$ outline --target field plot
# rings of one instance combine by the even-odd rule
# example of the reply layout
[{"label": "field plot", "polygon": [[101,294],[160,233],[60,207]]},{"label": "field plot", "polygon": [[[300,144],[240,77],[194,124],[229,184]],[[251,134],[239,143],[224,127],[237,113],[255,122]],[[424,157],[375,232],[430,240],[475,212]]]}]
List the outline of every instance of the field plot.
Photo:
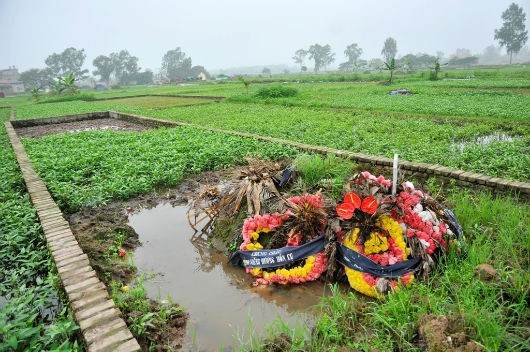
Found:
[{"label": "field plot", "polygon": [[[526,182],[530,181],[530,94],[527,68],[523,70],[501,70],[448,73],[449,80],[432,82],[418,74],[398,77],[391,87],[372,82],[319,82],[303,81],[300,74],[287,83],[251,83],[248,95],[242,84],[231,83],[185,86],[137,87],[95,94],[99,98],[137,94],[224,95],[227,99],[215,104],[176,104],[147,97],[41,104],[33,104],[23,96],[12,100],[19,119],[109,110],[287,139],[312,144],[389,157],[396,153],[405,160],[431,163]],[[426,282],[417,282],[383,299],[368,300],[333,286],[331,295],[324,298],[314,325],[294,328],[285,322],[276,322],[270,339],[240,339],[231,347],[252,351],[289,350],[327,351],[348,350],[415,351],[426,350],[434,343],[442,343],[449,351],[463,341],[485,351],[527,351],[530,344],[530,277],[529,273],[530,211],[528,204],[516,197],[455,187],[443,189],[436,178],[424,184],[425,189],[454,211],[466,237],[466,246],[449,250],[443,263]],[[247,163],[249,157],[289,163],[301,156],[299,151],[281,144],[269,143],[186,127],[176,127],[137,132],[105,130],[45,136],[39,139],[23,138],[23,143],[34,166],[65,213],[90,212],[97,221],[122,219],[128,216],[128,207],[145,202],[145,206],[131,209],[130,220],[139,219],[141,214],[178,211],[182,216],[187,199],[176,197],[167,187],[185,187],[189,192],[199,189],[194,177],[210,182],[210,172],[233,173],[232,167]],[[12,156],[9,152],[0,165],[8,177],[1,181],[6,193],[0,225],[8,233],[1,260],[10,270],[3,279],[1,297],[14,291],[18,276],[29,265],[39,266],[44,260],[39,257],[29,264],[11,260],[19,252],[45,254],[45,245],[19,235],[26,232],[39,235],[37,221],[26,198]],[[156,287],[142,286],[142,278],[125,288],[108,277],[111,295],[124,310],[140,304],[131,318],[134,333],[149,344],[155,333],[146,330],[143,323],[170,316],[172,311],[147,312],[147,303],[138,298],[150,291],[151,297],[156,296]],[[329,170],[352,170],[351,165],[340,166],[302,154],[309,177],[292,188],[298,194],[343,191],[343,182],[350,174],[330,175]],[[127,265],[120,256],[119,247],[126,242],[127,232],[120,226],[116,231],[100,233],[94,246],[103,259]],[[195,248],[206,260],[205,270],[220,270],[214,280],[227,280],[217,258],[208,253],[213,243],[205,239]],[[261,87],[284,85],[298,90],[297,96],[282,98],[261,98],[256,95]],[[175,271],[171,264],[178,251],[173,252],[158,243],[148,243],[142,250],[166,251],[161,261],[168,264],[167,272]],[[476,269],[480,264],[490,264],[495,270],[489,282]],[[414,92],[412,96],[390,96],[389,91],[403,87]],[[75,325],[62,325],[65,340],[71,341]],[[165,224],[161,219],[145,226],[150,229],[183,225]],[[178,203],[174,209],[156,202],[162,198]],[[23,282],[40,281],[40,270]],[[22,306],[23,292],[17,292],[18,304]],[[153,251],[143,257],[151,260],[157,256]],[[147,263],[156,271],[157,260]],[[11,304],[9,310],[17,312],[17,304]],[[0,117],[8,119],[5,108]],[[52,342],[46,340],[44,346],[50,348]],[[48,288],[41,295],[49,295]]]},{"label": "field plot", "polygon": [[111,99],[112,104],[121,105],[142,107],[149,108],[162,108],[178,106],[184,106],[200,104],[205,104],[220,100],[219,99],[203,97],[194,97],[172,96],[160,96],[150,95],[148,96],[127,97],[115,99]]}]

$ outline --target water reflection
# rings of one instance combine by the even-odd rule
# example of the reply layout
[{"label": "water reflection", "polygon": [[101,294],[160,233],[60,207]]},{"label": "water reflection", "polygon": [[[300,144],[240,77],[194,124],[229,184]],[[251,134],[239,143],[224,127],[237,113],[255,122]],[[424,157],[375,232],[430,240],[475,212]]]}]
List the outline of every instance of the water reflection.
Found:
[{"label": "water reflection", "polygon": [[186,207],[167,204],[160,204],[150,209],[145,209],[129,216],[129,223],[139,235],[143,245],[136,250],[134,260],[140,272],[155,273],[154,279],[144,282],[150,297],[164,299],[169,295],[190,313],[190,322],[188,328],[188,349],[193,344],[208,350],[216,349],[221,345],[226,348],[233,345],[239,339],[236,335],[249,330],[249,321],[252,320],[253,335],[264,335],[265,327],[280,317],[293,327],[298,321],[312,326],[314,322],[314,308],[326,290],[325,285],[319,282],[308,283],[304,285],[281,287],[274,286],[264,287],[252,287],[252,279],[242,268],[230,266],[227,256],[211,248],[205,237],[193,237],[193,231],[188,225],[186,218]]},{"label": "water reflection", "polygon": [[500,132],[496,132],[490,134],[476,137],[474,140],[463,140],[459,141],[455,140],[452,141],[452,149],[460,151],[458,152],[463,153],[465,148],[471,146],[485,146],[491,143],[496,142],[512,142],[521,138],[518,136],[513,136]]}]

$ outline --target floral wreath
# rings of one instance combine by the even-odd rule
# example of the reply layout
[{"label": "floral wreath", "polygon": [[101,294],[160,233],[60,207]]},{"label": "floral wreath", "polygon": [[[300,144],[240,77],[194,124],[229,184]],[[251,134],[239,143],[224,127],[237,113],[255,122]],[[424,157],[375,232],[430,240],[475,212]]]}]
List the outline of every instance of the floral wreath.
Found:
[{"label": "floral wreath", "polygon": [[[257,279],[252,285],[267,285],[275,283],[284,285],[289,283],[296,284],[317,280],[326,269],[327,261],[325,250],[314,255],[312,255],[295,264],[273,268],[246,268],[246,272],[251,274]],[[261,215],[257,215],[251,218],[246,219],[244,223],[242,232],[243,242],[240,246],[240,250],[260,250],[271,245],[271,240],[273,233],[286,222],[296,216],[296,211],[288,209],[284,214],[277,213]],[[325,206],[320,194],[314,195],[308,195],[288,198],[288,203],[291,203],[296,210],[310,212]],[[300,246],[304,241],[304,234],[300,232],[291,230],[286,237],[285,246]],[[325,226],[325,221],[321,226]]]},{"label": "floral wreath", "polygon": [[[343,241],[343,245],[369,258],[376,263],[385,266],[390,265],[407,260],[410,250],[406,246],[399,223],[387,215],[380,215],[375,222],[375,228],[364,243],[359,243],[359,237],[360,229],[356,228],[346,236]],[[381,291],[376,289],[379,282],[382,278],[345,267],[345,271],[351,287],[360,292],[368,296],[377,297],[381,296]],[[411,273],[401,275],[401,284],[405,286],[412,282],[414,275]],[[392,290],[398,290],[398,280],[391,279],[387,281],[391,286]]]},{"label": "floral wreath", "polygon": [[[343,245],[355,251],[368,258],[375,263],[382,266],[390,266],[400,262],[407,261],[409,257],[420,258],[422,263],[420,269],[425,276],[431,271],[435,263],[433,257],[437,252],[447,250],[447,244],[446,237],[453,234],[443,219],[444,214],[443,209],[434,200],[424,193],[416,189],[411,182],[405,182],[400,187],[401,191],[397,197],[391,197],[389,193],[391,182],[382,176],[376,177],[365,171],[353,179],[351,187],[354,191],[347,192],[342,203],[336,207],[337,214],[342,220],[344,225],[350,225],[351,229],[343,239],[339,238]],[[397,278],[388,278],[378,277],[368,273],[355,270],[345,266],[346,274],[351,287],[368,296],[378,297],[387,292],[397,290],[400,282],[404,287],[414,280],[414,276],[412,272],[404,274]]]}]

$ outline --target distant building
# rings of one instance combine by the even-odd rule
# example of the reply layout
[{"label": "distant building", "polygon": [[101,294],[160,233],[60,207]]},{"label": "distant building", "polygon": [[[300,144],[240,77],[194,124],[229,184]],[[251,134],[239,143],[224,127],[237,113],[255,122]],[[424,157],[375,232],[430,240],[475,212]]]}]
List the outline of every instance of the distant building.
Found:
[{"label": "distant building", "polygon": [[207,77],[205,73],[204,72],[200,72],[197,77],[198,79],[203,81],[207,80]]},{"label": "distant building", "polygon": [[13,66],[8,68],[9,69],[0,70],[0,92],[2,92],[6,95],[10,95],[17,94],[25,92],[25,88],[23,83],[19,81],[20,75],[17,68]]},{"label": "distant building", "polygon": [[221,80],[229,80],[230,78],[230,77],[224,74],[219,74],[216,78],[216,80],[220,81]]}]

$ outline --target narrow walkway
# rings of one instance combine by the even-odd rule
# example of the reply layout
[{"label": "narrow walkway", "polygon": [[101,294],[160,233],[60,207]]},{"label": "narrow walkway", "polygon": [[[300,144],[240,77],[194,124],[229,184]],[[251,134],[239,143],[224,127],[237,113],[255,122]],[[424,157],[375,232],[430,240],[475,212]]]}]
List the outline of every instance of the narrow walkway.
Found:
[{"label": "narrow walkway", "polygon": [[44,183],[31,166],[29,159],[11,123],[6,120],[5,127],[24,179],[32,202],[36,210],[50,250],[69,300],[70,306],[79,325],[88,350],[92,352],[109,351],[141,351],[140,346],[127,327],[118,310],[108,295],[105,285],[98,279],[94,270],[90,265],[87,255],[82,251],[60,209],[53,200]]}]

